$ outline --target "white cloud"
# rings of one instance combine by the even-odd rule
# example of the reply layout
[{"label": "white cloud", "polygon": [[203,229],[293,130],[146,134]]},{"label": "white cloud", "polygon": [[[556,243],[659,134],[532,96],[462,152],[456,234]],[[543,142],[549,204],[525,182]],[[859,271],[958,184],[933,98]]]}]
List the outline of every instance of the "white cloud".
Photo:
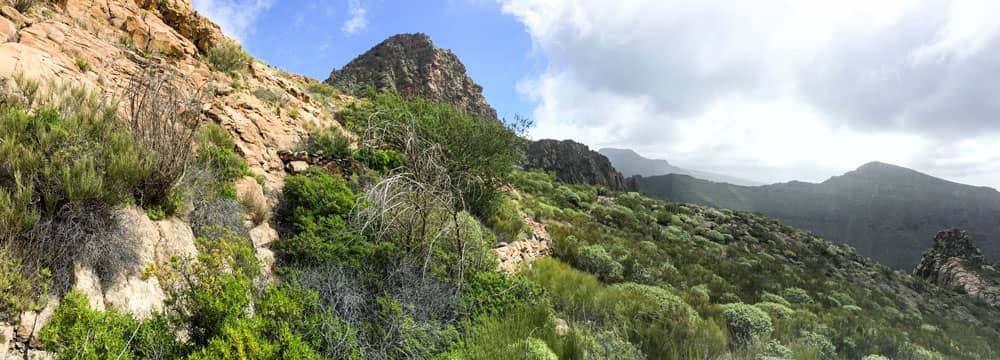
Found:
[{"label": "white cloud", "polygon": [[349,0],[348,5],[350,18],[344,22],[341,28],[342,31],[347,34],[354,34],[365,29],[368,24],[366,10],[362,5],[360,0]]},{"label": "white cloud", "polygon": [[576,138],[594,147],[609,146],[630,147],[642,153],[659,155],[680,165],[774,181],[794,179],[820,180],[875,160],[912,167],[939,176],[980,185],[1000,186],[999,154],[994,141],[1000,139],[1000,82],[983,81],[982,75],[1000,72],[1000,24],[991,18],[1000,11],[1000,3],[993,1],[897,0],[800,1],[774,0],[739,2],[724,0],[635,0],[622,2],[598,0],[499,0],[505,13],[518,17],[549,64],[544,73],[521,82],[518,89],[536,102],[534,137]]},{"label": "white cloud", "polygon": [[257,18],[261,12],[265,11],[271,7],[273,0],[193,0],[193,6],[199,13],[207,17],[220,26],[225,34],[241,40],[255,31],[256,22]]}]

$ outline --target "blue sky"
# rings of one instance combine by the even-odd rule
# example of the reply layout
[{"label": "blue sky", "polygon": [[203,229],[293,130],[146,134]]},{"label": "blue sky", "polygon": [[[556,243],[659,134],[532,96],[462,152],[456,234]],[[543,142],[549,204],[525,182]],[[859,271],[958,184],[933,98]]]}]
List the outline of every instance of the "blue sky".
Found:
[{"label": "blue sky", "polygon": [[439,47],[454,50],[502,118],[522,114],[535,122],[530,138],[573,139],[594,148],[609,147],[630,148],[649,157],[668,160],[675,165],[766,182],[797,180],[819,182],[874,160],[896,164],[958,182],[1000,188],[1000,82],[982,81],[982,75],[1000,72],[1000,25],[994,14],[1000,13],[1000,0],[761,0],[750,2],[718,0],[193,0],[195,7],[241,41],[251,53],[277,67],[320,79],[387,37],[404,32],[426,32]]},{"label": "blue sky", "polygon": [[[428,34],[438,47],[450,49],[458,55],[472,78],[483,86],[486,99],[497,109],[499,116],[510,118],[515,114],[530,116],[533,106],[530,100],[517,92],[517,82],[543,70],[544,60],[532,52],[531,38],[517,18],[502,13],[500,4],[489,1],[452,0],[415,1],[293,0],[271,1],[243,1],[195,0],[196,7],[222,26],[228,34],[239,38],[248,52],[276,67],[322,80],[327,78],[331,70],[340,67],[391,35],[402,33],[422,32]],[[227,6],[245,11],[241,13],[229,13]],[[256,18],[246,13],[256,11]]]}]

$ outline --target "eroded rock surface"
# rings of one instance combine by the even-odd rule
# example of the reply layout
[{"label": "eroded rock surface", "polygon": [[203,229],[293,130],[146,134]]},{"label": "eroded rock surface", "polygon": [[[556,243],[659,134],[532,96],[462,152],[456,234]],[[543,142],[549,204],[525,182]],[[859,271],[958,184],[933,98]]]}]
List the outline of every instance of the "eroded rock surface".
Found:
[{"label": "eroded rock surface", "polygon": [[341,69],[332,72],[327,82],[354,95],[363,95],[369,86],[379,90],[392,89],[407,97],[416,96],[454,105],[467,113],[490,119],[497,119],[497,113],[487,102],[482,93],[483,89],[468,76],[465,67],[455,54],[449,50],[437,48],[426,34],[419,33],[392,36],[350,62]]},{"label": "eroded rock surface", "polygon": [[606,157],[597,152],[590,150],[586,145],[569,140],[560,141],[549,139],[543,139],[529,144],[526,151],[525,167],[536,168],[554,172],[558,180],[568,183],[577,184],[587,184],[605,186],[611,189],[620,191],[628,189],[625,179],[612,165]]},{"label": "eroded rock surface", "polygon": [[994,306],[1000,306],[1000,273],[993,264],[987,262],[978,248],[973,244],[972,240],[966,232],[958,229],[952,229],[939,232],[935,238],[933,248],[925,253],[920,263],[914,271],[914,275],[925,279],[939,286],[979,298]]}]

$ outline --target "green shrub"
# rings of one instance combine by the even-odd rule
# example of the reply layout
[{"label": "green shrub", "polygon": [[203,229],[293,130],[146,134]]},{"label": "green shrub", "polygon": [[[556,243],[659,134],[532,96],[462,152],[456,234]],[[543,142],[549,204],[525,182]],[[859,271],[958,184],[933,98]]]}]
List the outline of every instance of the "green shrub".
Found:
[{"label": "green shrub", "polygon": [[508,345],[511,349],[511,353],[520,354],[518,358],[522,358],[526,360],[558,360],[559,358],[548,346],[543,340],[531,337],[521,342]]},{"label": "green shrub", "polygon": [[16,189],[5,191],[4,202],[17,202],[23,210],[24,197],[28,189],[35,189],[42,196],[40,207],[49,215],[66,203],[117,205],[129,198],[137,192],[139,185],[150,172],[153,158],[133,141],[129,134],[113,126],[113,113],[96,105],[92,108],[88,107],[65,117],[51,108],[37,109],[30,115],[18,109],[7,108],[0,111],[0,157],[6,159],[3,167],[12,174],[20,174],[21,179],[32,179],[33,183],[15,183]]},{"label": "green shrub", "polygon": [[32,203],[34,194],[32,183],[23,181],[19,173],[15,173],[14,180],[10,191],[0,186],[0,244],[6,244],[15,239],[19,235],[29,230],[39,221],[40,217],[35,207]]},{"label": "green shrub", "polygon": [[292,263],[313,264],[321,264],[330,260],[344,261],[360,265],[366,263],[373,266],[372,259],[393,251],[393,244],[387,242],[376,244],[370,242],[347,227],[346,220],[355,205],[356,197],[342,177],[328,174],[317,168],[310,168],[306,173],[287,177],[283,190],[283,204],[279,211],[279,215],[285,226],[292,230],[292,236],[284,239],[277,244],[278,254]]},{"label": "green shrub", "polygon": [[77,290],[67,294],[51,319],[39,334],[39,338],[46,344],[46,348],[58,351],[58,359],[101,359],[114,358],[121,359],[180,358],[186,351],[185,346],[177,340],[171,325],[164,317],[157,315],[147,321],[140,321],[129,315],[119,313],[113,310],[99,311],[90,309],[87,297],[81,292]]},{"label": "green shrub", "polygon": [[229,41],[219,41],[206,51],[206,59],[208,63],[214,70],[229,73],[239,72],[248,68],[252,61],[252,57],[244,51],[241,45],[235,42]]},{"label": "green shrub", "polygon": [[772,318],[776,320],[782,320],[791,318],[794,314],[794,310],[785,305],[777,303],[767,302],[762,302],[754,305],[756,307],[762,310],[768,314]]},{"label": "green shrub", "polygon": [[344,158],[351,155],[350,145],[351,141],[341,130],[335,127],[327,127],[317,132],[311,133],[300,146],[302,150],[306,151],[313,155],[320,156],[330,156],[338,158]]},{"label": "green shrub", "polygon": [[270,88],[263,87],[259,87],[252,92],[254,96],[270,105],[275,106],[279,106],[283,105],[286,100],[284,96],[279,94]]},{"label": "green shrub", "polygon": [[729,331],[732,344],[739,349],[745,349],[753,346],[766,339],[773,330],[771,319],[767,313],[753,306],[741,303],[723,305],[723,314]]},{"label": "green shrub", "polygon": [[868,355],[862,358],[862,360],[890,360],[889,358],[881,355],[877,355],[873,354],[874,355]]},{"label": "green shrub", "polygon": [[790,302],[784,298],[778,295],[768,292],[763,292],[760,296],[760,302],[767,302],[780,304],[786,306],[791,306]]},{"label": "green shrub", "polygon": [[782,297],[792,304],[809,304],[813,302],[813,300],[806,290],[799,288],[793,287],[784,289],[782,293]]},{"label": "green shrub", "polygon": [[623,280],[623,266],[618,262],[613,259],[603,246],[597,244],[579,247],[576,257],[577,264],[582,269],[596,275],[603,280],[609,282],[617,282]]},{"label": "green shrub", "polygon": [[[456,192],[471,212],[480,217],[486,217],[494,211],[501,193],[498,188],[506,183],[517,162],[523,157],[520,145],[525,141],[498,121],[470,116],[452,106],[418,98],[405,99],[396,92],[371,93],[366,100],[354,103],[337,113],[337,119],[358,133],[364,133],[364,128],[395,129],[411,126],[417,138],[428,143],[440,145],[445,167],[457,188]],[[410,156],[406,151],[425,152],[426,148],[412,148],[406,136],[394,137],[382,137],[373,146],[399,151]]]},{"label": "green shrub", "polygon": [[818,357],[825,360],[836,358],[836,346],[831,342],[829,338],[816,332],[810,332],[808,331],[803,333],[802,342],[815,351]]},{"label": "green shrub", "polygon": [[205,125],[198,133],[196,138],[197,146],[197,162],[212,173],[221,182],[226,183],[244,176],[252,175],[244,158],[235,152],[235,145],[228,131],[217,125],[211,123]]},{"label": "green shrub", "polygon": [[503,273],[492,271],[483,271],[475,274],[462,289],[462,304],[470,313],[479,314],[502,315],[510,309],[518,306],[532,304],[541,300],[543,293],[542,288],[533,282],[527,281],[522,278],[509,276]]},{"label": "green shrub", "polygon": [[365,148],[354,153],[353,158],[371,169],[384,172],[390,170],[396,169],[404,165],[404,158],[402,154],[396,151],[392,150]]},{"label": "green shrub", "polygon": [[327,100],[336,96],[339,92],[332,86],[326,83],[322,82],[317,82],[313,83],[307,84],[305,90],[312,96],[317,97],[321,100]]},{"label": "green shrub", "polygon": [[24,276],[23,263],[20,259],[5,249],[5,244],[0,241],[0,322],[10,322],[18,316],[22,312],[31,308],[34,303],[36,296],[35,284],[32,283],[34,279]]},{"label": "green shrub", "polygon": [[764,355],[770,359],[792,359],[794,354],[792,350],[777,341],[771,340],[766,345],[763,350]]}]

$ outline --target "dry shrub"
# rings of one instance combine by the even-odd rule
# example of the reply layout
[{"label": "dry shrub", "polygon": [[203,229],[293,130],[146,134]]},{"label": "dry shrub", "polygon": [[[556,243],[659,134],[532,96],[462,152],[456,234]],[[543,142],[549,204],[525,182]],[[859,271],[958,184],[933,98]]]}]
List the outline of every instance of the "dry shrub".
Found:
[{"label": "dry shrub", "polygon": [[200,123],[203,98],[203,92],[188,87],[184,81],[172,71],[154,66],[132,76],[128,86],[122,95],[122,106],[119,118],[122,125],[129,129],[137,142],[156,157],[152,173],[145,181],[140,191],[142,203],[158,203],[167,198],[181,182],[187,172],[193,156],[192,148],[197,129]]}]

